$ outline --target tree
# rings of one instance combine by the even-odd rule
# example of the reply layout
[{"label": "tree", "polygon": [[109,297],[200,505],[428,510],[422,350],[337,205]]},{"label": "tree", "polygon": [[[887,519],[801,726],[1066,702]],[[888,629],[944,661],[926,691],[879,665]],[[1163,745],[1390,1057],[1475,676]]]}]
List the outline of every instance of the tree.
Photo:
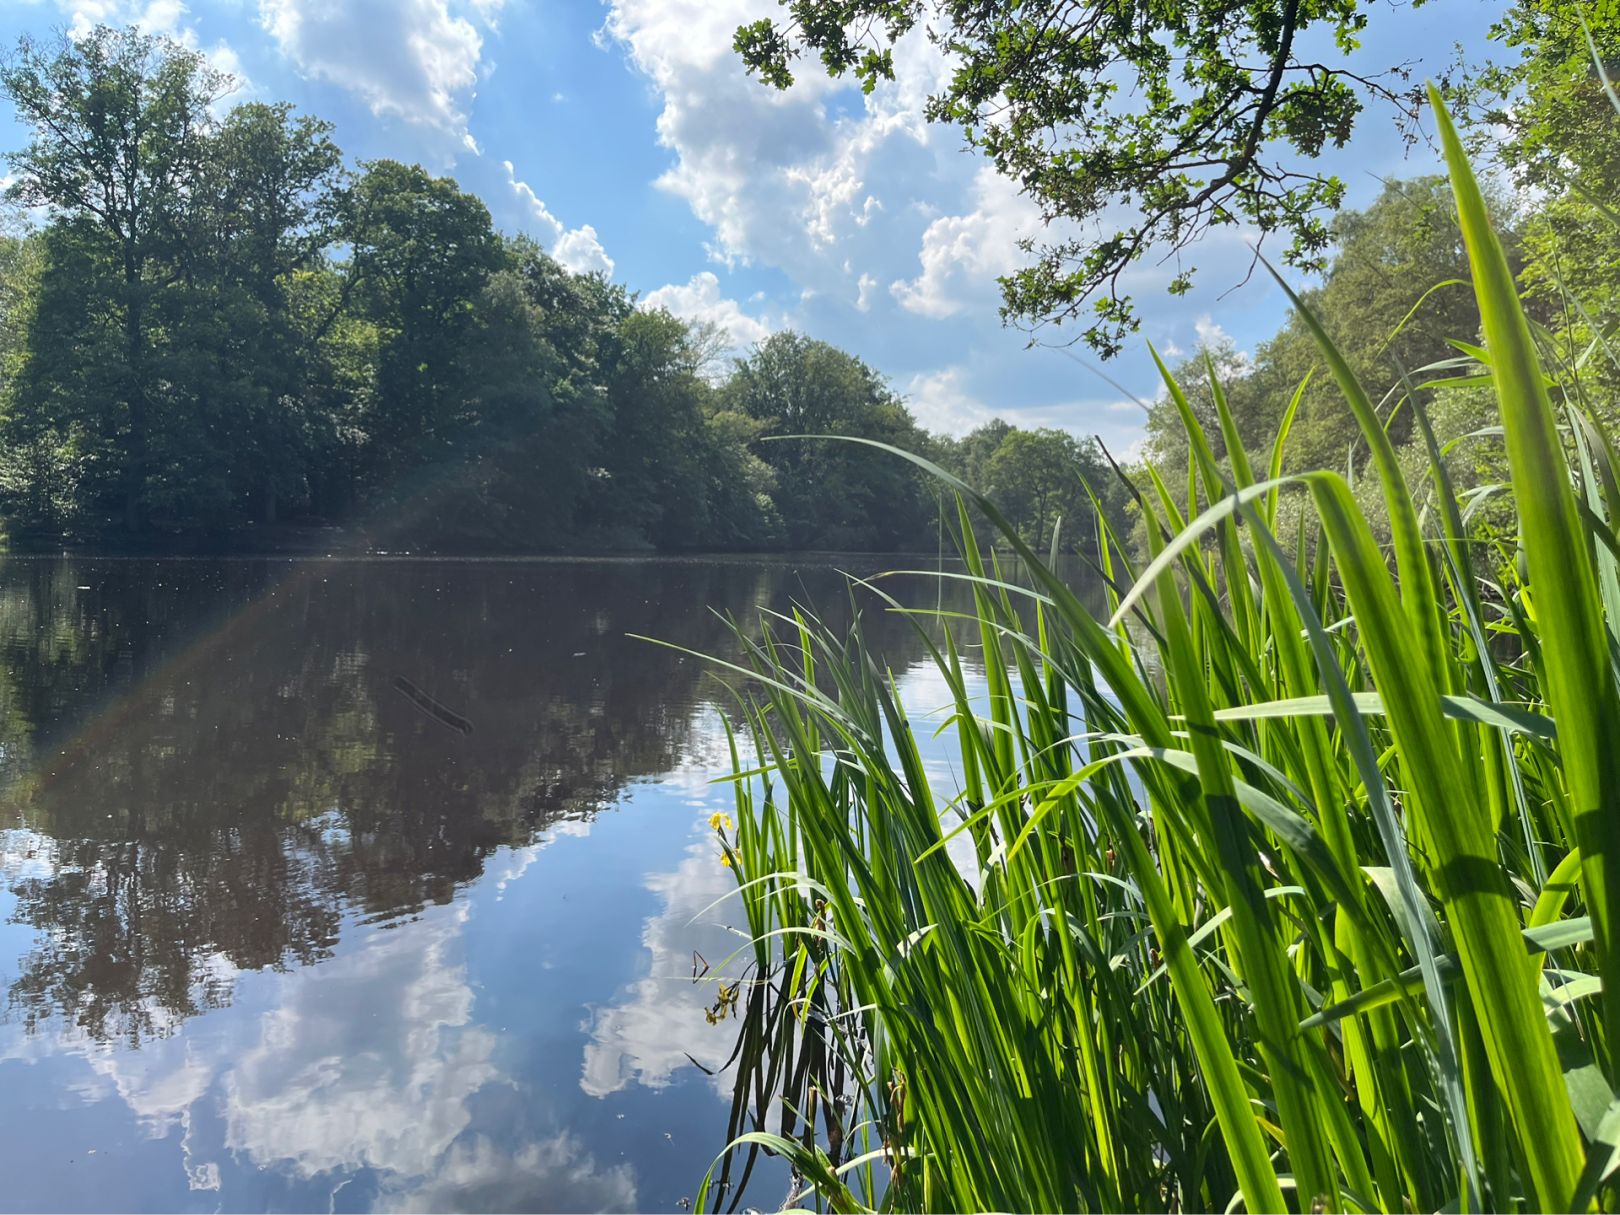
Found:
[{"label": "tree", "polygon": [[210,67],[204,57],[170,40],[99,25],[78,42],[64,37],[50,50],[25,36],[0,71],[0,86],[33,136],[28,147],[8,157],[16,177],[9,196],[26,204],[47,207],[55,218],[76,222],[84,250],[113,264],[120,284],[116,303],[123,332],[121,382],[113,399],[120,414],[110,427],[119,434],[126,527],[140,526],[148,487],[151,401],[156,384],[147,314],[149,297],[161,285],[152,278],[153,265],[172,257],[183,228],[182,215],[198,180],[212,124],[210,107],[231,88],[230,78]]},{"label": "tree", "polygon": [[710,398],[711,411],[706,418],[708,456],[704,462],[709,481],[710,527],[708,542],[719,547],[744,550],[768,550],[783,546],[784,526],[775,498],[779,483],[774,469],[753,451],[764,424],[734,410],[715,407],[720,393]]},{"label": "tree", "polygon": [[596,437],[572,428],[559,410],[556,391],[566,374],[563,358],[547,336],[544,315],[529,296],[520,271],[507,266],[489,276],[477,298],[475,322],[467,340],[468,365],[479,372],[464,388],[474,399],[467,405],[468,425],[428,478],[414,481],[406,538],[435,547],[512,548],[554,547],[569,531],[586,480],[582,464]]},{"label": "tree", "polygon": [[1011,429],[997,446],[985,469],[983,488],[1036,550],[1043,553],[1055,534],[1065,537],[1067,546],[1095,550],[1092,543],[1094,511],[1085,487],[1087,482],[1101,492],[1113,480],[1093,442],[1080,440],[1058,429],[1042,428],[1033,430]]},{"label": "tree", "polygon": [[[1402,64],[1376,75],[1355,74],[1338,58],[1356,46],[1370,18],[1361,0],[921,0],[784,0],[787,21],[759,20],[738,29],[734,43],[749,70],[780,89],[792,85],[794,60],[812,53],[834,77],[852,71],[868,91],[894,75],[894,42],[920,24],[953,62],[950,81],[927,105],[928,119],[962,127],[967,141],[1039,205],[1049,233],[1025,268],[1003,279],[1004,317],[1038,323],[1084,323],[1083,337],[1104,355],[1114,354],[1137,323],[1123,275],[1150,249],[1178,255],[1215,225],[1248,224],[1289,238],[1284,260],[1303,269],[1320,268],[1329,243],[1328,218],[1344,198],[1343,182],[1309,164],[1324,148],[1344,146],[1369,97],[1387,105],[1409,133],[1423,100]],[[1172,294],[1189,289],[1193,270],[1184,268],[1170,283]]]},{"label": "tree", "polygon": [[1616,103],[1605,83],[1620,67],[1620,11],[1610,4],[1570,3],[1565,0],[1518,0],[1492,28],[1493,39],[1519,56],[1513,63],[1488,63],[1467,75],[1459,91],[1477,123],[1491,132],[1484,149],[1495,153],[1524,185],[1558,196],[1570,191],[1588,196],[1620,177],[1620,146],[1615,139]]},{"label": "tree", "polygon": [[1620,326],[1620,214],[1613,203],[1620,190],[1620,100],[1611,83],[1620,77],[1620,9],[1614,5],[1558,3],[1553,0],[1521,0],[1492,31],[1503,44],[1521,55],[1514,64],[1489,64],[1472,76],[1467,93],[1483,136],[1480,142],[1534,202],[1522,224],[1525,262],[1522,278],[1529,302],[1559,338],[1566,363],[1582,363],[1577,381],[1589,388],[1593,403],[1612,411],[1620,376],[1613,349],[1600,358],[1580,358],[1589,348],[1604,349]]},{"label": "tree", "polygon": [[[1321,285],[1302,294],[1303,302],[1321,322],[1361,382],[1378,398],[1403,387],[1403,374],[1415,376],[1419,369],[1457,354],[1450,340],[1473,341],[1480,324],[1449,189],[1443,178],[1425,177],[1387,184],[1377,200],[1364,211],[1342,213],[1334,222],[1335,252]],[[1285,450],[1287,469],[1343,468],[1360,448],[1360,432],[1347,403],[1321,361],[1318,344],[1301,317],[1292,314],[1275,335],[1259,344],[1249,361],[1221,343],[1213,351],[1219,376],[1240,433],[1251,451],[1269,451],[1296,387],[1311,376]],[[1179,479],[1187,467],[1186,437],[1169,396],[1160,396],[1149,416],[1150,451],[1166,474]],[[1202,351],[1174,371],[1219,455],[1224,451]],[[1393,437],[1402,442],[1411,435],[1412,410],[1394,408],[1398,390],[1386,406]],[[1511,252],[1515,247],[1513,230],[1502,225]]]},{"label": "tree", "polygon": [[995,418],[971,431],[959,440],[947,441],[947,462],[950,468],[974,487],[984,487],[987,467],[996,450],[1014,428],[1002,418]]},{"label": "tree", "polygon": [[317,333],[325,318],[301,317],[291,303],[295,276],[318,269],[337,235],[344,200],[342,156],[330,137],[331,124],[308,116],[294,117],[290,104],[249,103],[233,108],[209,143],[201,188],[187,219],[193,238],[184,243],[182,255],[188,283],[202,288],[217,316],[229,319],[210,355],[209,377],[229,395],[223,404],[230,419],[229,480],[232,498],[252,500],[261,521],[276,522],[279,499],[304,490],[316,425],[308,415],[306,393]]},{"label": "tree", "polygon": [[930,537],[934,503],[911,465],[896,456],[821,436],[848,436],[874,440],[914,452],[927,442],[909,412],[872,369],[856,358],[829,345],[792,332],[776,332],[746,358],[738,360],[722,394],[727,408],[758,421],[762,440],[758,454],[775,471],[777,508],[786,526],[789,547],[880,550],[916,547]]},{"label": "tree", "polygon": [[[0,238],[0,491],[7,530],[13,537],[70,533],[82,523],[85,482],[96,474],[86,440],[95,432],[83,420],[101,413],[94,405],[119,389],[117,336],[110,321],[114,303],[98,290],[83,261],[71,227]],[[51,357],[39,358],[34,343],[41,330],[57,330],[64,339]],[[41,373],[62,375],[53,392],[40,382]]]},{"label": "tree", "polygon": [[434,178],[421,168],[382,159],[366,165],[353,190],[345,234],[352,248],[349,266],[361,310],[378,328],[380,347],[375,411],[366,420],[368,473],[376,480],[393,479],[411,467],[443,457],[467,428],[469,397],[457,389],[467,380],[466,343],[476,323],[476,302],[490,273],[498,267],[501,252],[486,206],[447,178]]},{"label": "tree", "polygon": [[[1192,354],[1171,368],[1171,373],[1208,438],[1217,458],[1225,458],[1226,448],[1219,422],[1210,371],[1222,386],[1235,415],[1241,414],[1252,429],[1257,429],[1250,420],[1251,409],[1243,408],[1255,395],[1244,391],[1252,362],[1226,334],[1219,333],[1202,342]],[[1175,477],[1188,468],[1190,452],[1189,438],[1180,414],[1167,392],[1158,394],[1147,416],[1147,451],[1158,467]]]},{"label": "tree", "polygon": [[699,548],[711,529],[709,487],[703,464],[709,453],[704,409],[711,390],[700,374],[705,356],[686,323],[663,310],[635,311],[620,324],[619,355],[607,385],[613,412],[613,442],[602,451],[601,475],[595,483],[588,514],[595,525],[640,535],[662,548]]}]

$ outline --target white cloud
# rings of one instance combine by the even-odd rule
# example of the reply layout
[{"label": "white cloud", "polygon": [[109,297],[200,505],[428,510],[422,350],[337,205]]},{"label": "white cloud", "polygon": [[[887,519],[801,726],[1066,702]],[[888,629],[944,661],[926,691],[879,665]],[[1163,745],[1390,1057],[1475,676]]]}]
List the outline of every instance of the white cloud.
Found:
[{"label": "white cloud", "polygon": [[[830,293],[842,294],[830,277],[842,273],[826,255],[861,233],[884,208],[883,193],[933,176],[931,133],[921,114],[926,93],[940,80],[944,60],[919,30],[896,49],[899,82],[864,97],[847,81],[830,81],[815,65],[806,65],[793,89],[780,93],[747,76],[730,46],[737,24],[779,12],[772,0],[611,0],[605,29],[658,91],[664,105],[657,121],[658,141],[673,153],[674,162],[656,184],[687,203],[695,216],[712,228],[711,256],[726,265],[759,261],[782,267]],[[919,170],[918,154],[929,163]]]},{"label": "white cloud", "polygon": [[[411,123],[445,133],[467,147],[468,110],[478,82],[483,39],[474,24],[447,0],[259,0],[260,21],[284,54],[305,76],[333,83],[360,97],[377,116],[395,116]],[[472,11],[487,21],[499,10],[500,4],[474,4]]]},{"label": "white cloud", "polygon": [[206,1094],[215,1077],[215,1063],[192,1049],[189,1041],[177,1036],[150,1038],[141,1051],[126,1053],[101,1049],[88,1055],[91,1068],[110,1081],[115,1091],[135,1115],[144,1133],[153,1139],[165,1137],[175,1127],[184,1128],[189,1121],[191,1107]]},{"label": "white cloud", "polygon": [[498,28],[498,19],[506,4],[506,0],[470,0],[471,6],[474,12],[481,21],[492,29]]},{"label": "white cloud", "polygon": [[1251,353],[1238,348],[1236,342],[1221,324],[1206,313],[1199,316],[1194,322],[1193,328],[1196,335],[1198,348],[1214,352],[1229,348],[1232,352],[1231,357],[1218,362],[1222,373],[1228,375],[1238,375],[1246,373],[1252,365],[1253,359]]},{"label": "white cloud", "polygon": [[[853,351],[902,382],[939,373],[919,353],[930,340],[951,342],[950,359],[972,367],[977,384],[998,386],[998,412],[1052,415],[1066,401],[1062,424],[1083,433],[1094,425],[1123,424],[1130,414],[1109,412],[1118,392],[1086,398],[1057,360],[1026,353],[1018,336],[999,333],[995,278],[1024,264],[1018,238],[1106,237],[1137,217],[1120,203],[1080,227],[1044,233],[1038,209],[973,154],[963,154],[960,131],[923,123],[923,100],[940,89],[952,66],[919,28],[895,47],[896,79],[863,96],[850,80],[829,81],[812,56],[795,63],[797,84],[784,94],[749,79],[730,45],[738,23],[784,16],[777,0],[604,0],[608,12],[597,44],[618,49],[647,81],[657,110],[657,138],[669,156],[656,184],[707,226],[705,249],[719,266],[761,265],[783,272],[769,298],[792,322]],[[1226,227],[1206,234],[1196,250],[1196,294],[1170,298],[1163,290],[1182,268],[1151,250],[1119,282],[1142,310],[1142,339],[1130,341],[1111,374],[1146,398],[1156,390],[1158,378],[1146,353],[1146,339],[1192,348],[1194,318],[1249,271],[1251,232]],[[1224,322],[1249,347],[1280,309],[1273,288],[1260,280],[1218,305]],[[860,279],[874,277],[903,307],[886,309]],[[1404,172],[1397,157],[1378,161],[1394,173]],[[1124,425],[1108,432],[1124,447]]]},{"label": "white cloud", "polygon": [[906,382],[903,395],[920,424],[930,430],[958,437],[995,418],[1026,429],[1049,428],[1063,430],[1082,438],[1100,434],[1113,452],[1134,439],[1141,428],[1142,408],[1134,401],[1108,397],[1076,398],[1065,390],[1044,398],[1012,400],[997,396],[987,400],[974,391],[974,380],[985,374],[984,369],[952,364],[940,370],[917,373]]},{"label": "white cloud", "polygon": [[562,222],[554,217],[544,203],[527,183],[516,178],[513,161],[502,161],[510,187],[530,211],[532,217],[546,232],[554,240],[564,232]]},{"label": "white cloud", "polygon": [[475,1135],[456,1142],[433,1177],[401,1191],[386,1186],[377,1203],[377,1210],[402,1212],[571,1210],[582,1211],[634,1210],[640,1205],[634,1169],[626,1163],[601,1168],[587,1151],[578,1136],[567,1131],[513,1148],[498,1146],[488,1135]]},{"label": "white cloud", "polygon": [[744,312],[736,300],[722,296],[718,277],[713,272],[704,271],[695,275],[685,284],[669,284],[648,293],[642,301],[643,306],[652,309],[663,308],[682,319],[713,324],[729,334],[733,349],[739,350],[765,340],[771,333],[771,327],[762,320]]},{"label": "white cloud", "polygon": [[510,188],[523,205],[538,235],[558,262],[575,273],[599,272],[611,275],[616,264],[604,249],[593,226],[585,225],[575,229],[568,229],[554,216],[528,183],[517,178],[514,164],[510,160],[502,162]]},{"label": "white cloud", "polygon": [[904,392],[909,407],[921,425],[930,430],[953,435],[960,435],[991,419],[993,413],[965,388],[966,371],[962,366],[952,366],[938,371],[918,374],[911,379]]},{"label": "white cloud", "polygon": [[611,276],[615,266],[613,259],[607,255],[592,225],[588,224],[565,232],[552,247],[551,252],[558,262],[575,273],[589,273],[598,272]]},{"label": "white cloud", "polygon": [[1212,319],[1208,313],[1199,316],[1194,323],[1194,330],[1200,345],[1204,346],[1215,347],[1230,341],[1230,336],[1222,325]]},{"label": "white cloud", "polygon": [[1013,270],[1021,257],[1016,242],[1035,233],[1040,223],[1039,209],[990,166],[980,166],[974,180],[973,209],[965,214],[942,216],[931,223],[924,234],[919,255],[922,271],[916,278],[892,283],[891,291],[908,311],[940,319],[960,313],[971,302],[984,302],[994,291],[996,278]]},{"label": "white cloud", "polygon": [[[181,1129],[184,1164],[192,1188],[218,1187],[218,1164],[192,1158],[191,1127],[200,1102],[222,1101],[226,1148],[257,1165],[308,1179],[328,1170],[376,1169],[401,1183],[431,1175],[472,1120],[467,1102],[486,1085],[509,1083],[493,1064],[496,1035],[472,1021],[473,997],[462,956],[468,906],[432,908],[406,930],[374,929],[353,951],[282,978],[280,1002],[259,1019],[257,1039],[246,1044],[181,1018],[134,1053],[69,1035],[45,1048],[84,1054],[95,1080],[121,1097],[148,1138],[159,1139]],[[232,969],[222,957],[209,963],[222,976]],[[98,1100],[106,1091],[89,1089],[82,1096]]]},{"label": "white cloud", "polygon": [[[734,903],[709,911],[698,924],[692,919],[737,887],[733,874],[719,863],[718,849],[711,839],[691,845],[675,871],[651,875],[646,886],[663,900],[663,912],[646,920],[641,941],[651,956],[646,976],[629,986],[619,1003],[594,1010],[579,1082],[584,1093],[601,1098],[635,1084],[655,1089],[664,1088],[696,1058],[712,1069],[723,1063],[735,1044],[736,1022],[708,1025],[703,1011],[715,1001],[719,971],[695,983],[692,975],[694,950],[716,967],[747,942],[719,921],[740,916],[740,907]],[[715,1087],[724,1094],[731,1077],[717,1076]]]},{"label": "white cloud", "polygon": [[173,36],[184,7],[173,0],[154,0],[144,5],[132,0],[57,0],[57,7],[68,19],[67,33],[74,39],[82,38],[94,25],[134,25],[148,32]]},{"label": "white cloud", "polygon": [[858,310],[864,313],[870,310],[873,292],[879,281],[872,275],[868,273],[862,273],[857,282],[857,293],[856,306]]},{"label": "white cloud", "polygon": [[[92,1080],[75,1091],[87,1103],[117,1093],[149,1139],[164,1139],[178,1130],[186,1184],[193,1190],[220,1190],[223,1160],[303,1180],[375,1170],[378,1210],[630,1210],[643,1206],[632,1165],[599,1165],[579,1135],[542,1126],[502,1127],[494,1138],[474,1114],[479,1095],[514,1085],[496,1064],[498,1035],[477,1022],[464,957],[468,904],[429,908],[410,924],[375,929],[337,958],[275,978],[279,999],[257,1018],[257,1034],[244,1043],[235,1035],[210,1031],[202,1020],[183,1023],[134,1052],[85,1041],[75,1045],[88,1061]],[[565,827],[507,858],[507,875],[517,876],[549,838],[580,832]],[[211,1134],[207,1157],[193,1133],[194,1125],[213,1125],[215,1102],[223,1122],[223,1144]],[[28,1059],[63,1042],[3,1056]],[[33,1045],[43,1039],[20,1035],[20,1045]]]},{"label": "white cloud", "polygon": [[[645,972],[613,1004],[593,1010],[579,1081],[583,1091],[599,1099],[636,1085],[656,1090],[667,1087],[696,1061],[716,1071],[710,1083],[723,1098],[731,1098],[736,1072],[721,1068],[735,1048],[739,1024],[730,1018],[711,1025],[703,1013],[715,1003],[719,979],[734,979],[753,962],[744,909],[736,897],[736,875],[720,863],[719,849],[705,820],[710,811],[732,812],[734,797],[722,779],[732,771],[716,712],[697,722],[697,738],[705,743],[701,752],[661,780],[666,785],[684,785],[691,795],[683,800],[696,814],[696,837],[673,870],[648,874],[644,887],[660,899],[661,909],[643,923],[642,942],[648,956]],[[914,720],[939,724],[954,707],[953,694],[934,663],[922,659],[899,673],[900,702]],[[928,781],[942,802],[961,791],[949,733],[923,745]],[[947,851],[969,877],[977,872],[972,840],[965,832]],[[981,671],[968,668],[965,687],[970,703],[983,706],[987,686]],[[694,982],[694,955],[700,956],[712,969]]]},{"label": "white cloud", "polygon": [[227,106],[252,88],[236,51],[222,39],[211,46],[203,46],[196,31],[186,20],[189,10],[182,0],[109,0],[57,0],[57,7],[68,19],[67,33],[74,39],[81,39],[96,25],[128,26],[173,39],[190,50],[200,52],[212,67],[233,77],[238,85],[235,95],[224,100]]}]

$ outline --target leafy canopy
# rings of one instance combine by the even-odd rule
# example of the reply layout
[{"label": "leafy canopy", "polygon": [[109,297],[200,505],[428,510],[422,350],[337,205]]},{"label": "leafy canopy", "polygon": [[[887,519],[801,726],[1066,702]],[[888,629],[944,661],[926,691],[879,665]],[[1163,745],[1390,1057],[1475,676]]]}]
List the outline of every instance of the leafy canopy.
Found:
[{"label": "leafy canopy", "polygon": [[[920,24],[954,64],[949,84],[927,103],[928,119],[961,127],[968,142],[1038,204],[1047,227],[1044,240],[1027,242],[1028,265],[1002,280],[1005,320],[1084,325],[1083,339],[1107,356],[1138,326],[1126,274],[1150,249],[1174,256],[1214,226],[1243,224],[1287,238],[1286,261],[1303,269],[1320,269],[1331,238],[1327,220],[1343,199],[1344,182],[1310,164],[1325,148],[1343,146],[1369,98],[1389,106],[1408,134],[1423,102],[1404,65],[1365,75],[1345,65],[1369,21],[1369,5],[1354,0],[783,0],[787,20],[762,19],[738,28],[735,44],[750,72],[779,89],[792,85],[794,60],[811,52],[832,76],[853,72],[867,90],[895,76],[894,43]],[[1193,271],[1180,268],[1168,287],[1176,295],[1190,289]]]}]

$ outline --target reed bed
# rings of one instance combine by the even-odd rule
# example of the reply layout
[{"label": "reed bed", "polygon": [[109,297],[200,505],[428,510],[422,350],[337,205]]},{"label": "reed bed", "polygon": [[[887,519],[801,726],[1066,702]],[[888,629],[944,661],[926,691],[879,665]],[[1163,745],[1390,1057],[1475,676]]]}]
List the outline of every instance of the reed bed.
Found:
[{"label": "reed bed", "polygon": [[[1575,1210],[1613,1205],[1620,1154],[1620,942],[1620,459],[1593,413],[1549,376],[1454,129],[1434,98],[1485,327],[1472,372],[1495,382],[1519,535],[1493,538],[1475,528],[1431,437],[1427,479],[1406,480],[1377,408],[1318,329],[1322,359],[1357,415],[1393,540],[1377,543],[1341,474],[1281,475],[1287,420],[1270,451],[1247,455],[1214,384],[1227,458],[1220,462],[1173,380],[1194,452],[1185,485],[1152,476],[1140,494],[1151,551],[1136,569],[1123,538],[1097,525],[1110,610],[1094,614],[982,496],[918,459],[956,495],[971,611],[913,613],[955,704],[949,723],[960,788],[932,789],[916,731],[859,625],[832,631],[805,611],[737,631],[746,657],[729,667],[742,699],[734,823],[716,823],[752,936],[735,1143],[705,1183],[699,1206],[718,1210],[741,1201],[731,1162],[750,1147],[788,1158],[800,1199],[841,1212],[872,1210]],[[992,522],[1018,559],[1006,569],[974,543],[974,514]],[[861,593],[905,611],[877,585]],[[989,686],[971,697],[970,664]]]}]

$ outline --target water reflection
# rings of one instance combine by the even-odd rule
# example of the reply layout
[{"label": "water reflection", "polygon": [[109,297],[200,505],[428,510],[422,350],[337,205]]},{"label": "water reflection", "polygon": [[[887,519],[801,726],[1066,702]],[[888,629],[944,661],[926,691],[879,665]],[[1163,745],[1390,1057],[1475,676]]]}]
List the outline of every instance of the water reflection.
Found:
[{"label": "water reflection", "polygon": [[726,961],[747,944],[725,920],[739,917],[733,908],[715,906],[737,889],[734,876],[717,862],[714,843],[705,839],[690,845],[674,870],[648,875],[644,885],[661,899],[661,911],[646,920],[640,941],[650,957],[645,973],[612,1005],[594,1010],[580,1078],[581,1090],[600,1098],[635,1084],[661,1090],[693,1062],[716,1074],[716,1088],[729,1096],[731,1077],[718,1075],[735,1042],[736,1027],[729,1023],[711,1024],[704,1014],[715,1000],[715,982],[695,982],[693,977],[706,971],[718,976],[737,969]]},{"label": "water reflection", "polygon": [[[498,846],[524,844],[545,825],[591,817],[627,782],[675,766],[703,673],[699,664],[624,636],[679,627],[680,640],[699,649],[722,645],[725,631],[701,604],[743,613],[767,592],[765,570],[707,565],[426,566],[24,562],[6,566],[0,586],[0,636],[8,811],[55,846],[54,864],[17,884],[18,916],[41,933],[10,994],[31,1020],[64,1010],[93,1035],[135,1042],[229,998],[228,971],[313,962],[331,952],[343,907],[391,917],[449,900]],[[474,724],[471,734],[448,728],[395,686],[402,677]]]},{"label": "water reflection", "polygon": [[[653,634],[699,651],[726,653],[729,631],[711,609],[743,617],[797,595],[836,615],[845,609],[842,578],[832,566],[730,563],[169,562],[50,560],[0,562],[0,874],[9,918],[0,935],[9,1016],[1,1029],[0,1158],[25,1177],[0,1203],[5,1208],[577,1209],[671,1206],[693,1189],[726,1124],[720,1086],[689,1064],[721,1062],[732,1036],[701,1017],[710,993],[689,983],[693,948],[716,960],[740,942],[721,927],[687,922],[730,885],[699,828],[725,760],[705,664],[626,636]],[[919,650],[908,623],[879,615],[870,621],[899,669]]]}]

